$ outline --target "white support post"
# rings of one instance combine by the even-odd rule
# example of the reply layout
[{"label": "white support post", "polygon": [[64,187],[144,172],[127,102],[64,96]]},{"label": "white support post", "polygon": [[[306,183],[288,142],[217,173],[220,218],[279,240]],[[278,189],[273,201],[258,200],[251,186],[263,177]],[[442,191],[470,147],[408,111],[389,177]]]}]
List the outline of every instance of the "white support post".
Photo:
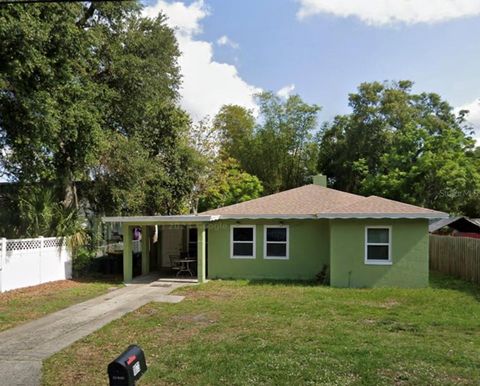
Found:
[{"label": "white support post", "polygon": [[128,224],[123,224],[123,262],[124,282],[126,283],[131,282],[133,276],[132,269],[132,228],[127,225]]},{"label": "white support post", "polygon": [[197,227],[197,275],[199,283],[204,283],[206,280],[206,228],[204,224],[198,224]]}]

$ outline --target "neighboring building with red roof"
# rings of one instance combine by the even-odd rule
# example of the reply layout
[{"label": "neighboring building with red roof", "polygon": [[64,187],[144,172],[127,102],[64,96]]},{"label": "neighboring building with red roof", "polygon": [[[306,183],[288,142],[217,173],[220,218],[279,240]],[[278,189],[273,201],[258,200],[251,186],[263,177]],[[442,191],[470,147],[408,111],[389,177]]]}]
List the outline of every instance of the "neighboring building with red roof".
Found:
[{"label": "neighboring building with red roof", "polygon": [[[199,230],[197,251],[199,280],[222,278],[313,280],[320,274],[335,287],[373,287],[382,286],[405,287],[423,287],[428,285],[428,221],[449,217],[444,213],[375,196],[366,197],[326,188],[324,176],[315,176],[312,184],[245,202],[188,216],[160,216],[129,218],[108,218],[107,221],[123,222],[127,226],[143,224],[160,225],[165,229],[168,225],[175,224]],[[208,242],[201,242],[208,232]]]}]

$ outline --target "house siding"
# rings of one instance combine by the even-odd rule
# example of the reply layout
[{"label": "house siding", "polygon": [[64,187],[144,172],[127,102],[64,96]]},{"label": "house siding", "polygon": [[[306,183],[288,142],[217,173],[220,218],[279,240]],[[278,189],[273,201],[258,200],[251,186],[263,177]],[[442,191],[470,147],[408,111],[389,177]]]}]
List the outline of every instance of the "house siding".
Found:
[{"label": "house siding", "polygon": [[[221,221],[208,225],[208,277],[212,279],[221,278],[272,279],[311,280],[321,271],[323,266],[329,264],[329,235],[328,220],[302,220],[282,221],[282,224],[278,221],[259,220],[255,221],[241,220],[243,221]],[[256,259],[231,259],[230,254],[230,225],[256,225]],[[289,225],[289,260],[278,260],[264,259],[264,229],[265,225]]]},{"label": "house siding", "polygon": [[[343,220],[330,220],[330,281],[332,286],[339,287],[399,287],[416,288],[428,286],[429,275],[428,260],[428,220]],[[391,249],[392,265],[373,265],[365,264],[365,227],[371,225],[376,226],[380,225],[391,226],[392,231],[391,238]]]},{"label": "house siding", "polygon": [[[208,225],[208,277],[212,279],[223,278],[313,280],[317,273],[321,271],[324,265],[329,265],[330,275],[330,284],[335,287],[353,287],[357,288],[384,287],[397,287],[416,288],[428,286],[429,273],[428,266],[428,220],[399,219],[391,220],[357,220],[340,219],[336,220],[307,220],[283,221],[282,224],[289,226],[289,260],[272,260],[264,258],[264,225],[280,225],[280,221],[259,220],[221,221]],[[365,226],[391,226],[391,247],[392,265],[375,265],[365,264]],[[252,259],[231,259],[230,254],[230,225],[256,225],[256,257]]]}]

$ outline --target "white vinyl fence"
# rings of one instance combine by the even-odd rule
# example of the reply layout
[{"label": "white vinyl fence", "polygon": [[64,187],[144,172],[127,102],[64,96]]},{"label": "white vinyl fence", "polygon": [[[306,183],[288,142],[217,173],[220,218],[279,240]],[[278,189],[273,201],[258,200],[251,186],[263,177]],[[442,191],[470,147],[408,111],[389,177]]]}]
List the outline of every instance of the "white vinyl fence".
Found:
[{"label": "white vinyl fence", "polygon": [[52,281],[69,279],[72,275],[72,260],[63,238],[45,238],[42,237],[34,239],[0,239],[1,252],[0,259],[0,292],[4,292],[9,290],[36,285]]}]

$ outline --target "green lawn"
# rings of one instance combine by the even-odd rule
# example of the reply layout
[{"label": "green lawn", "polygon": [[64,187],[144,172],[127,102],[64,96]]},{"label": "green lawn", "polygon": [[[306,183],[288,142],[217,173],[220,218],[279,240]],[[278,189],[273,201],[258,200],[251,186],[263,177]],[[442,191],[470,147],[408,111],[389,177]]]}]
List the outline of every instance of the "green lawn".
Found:
[{"label": "green lawn", "polygon": [[39,318],[49,313],[54,312],[72,305],[100,295],[107,292],[111,287],[120,285],[118,281],[102,280],[96,280],[80,281],[66,280],[53,282],[40,285],[7,292],[0,295],[0,332],[28,321]]},{"label": "green lawn", "polygon": [[369,290],[339,289],[299,284],[234,281],[213,281],[201,286],[183,288],[178,291],[188,297],[179,304],[149,304],[98,331],[45,361],[43,382],[47,385],[90,385],[107,384],[106,365],[129,344],[138,342],[145,350],[149,368],[140,385],[186,384],[191,385],[219,384],[224,385],[263,384],[278,385],[305,384],[346,385],[417,385],[480,384],[480,289],[466,283],[436,276],[432,280],[431,288],[418,290],[382,289]]}]

